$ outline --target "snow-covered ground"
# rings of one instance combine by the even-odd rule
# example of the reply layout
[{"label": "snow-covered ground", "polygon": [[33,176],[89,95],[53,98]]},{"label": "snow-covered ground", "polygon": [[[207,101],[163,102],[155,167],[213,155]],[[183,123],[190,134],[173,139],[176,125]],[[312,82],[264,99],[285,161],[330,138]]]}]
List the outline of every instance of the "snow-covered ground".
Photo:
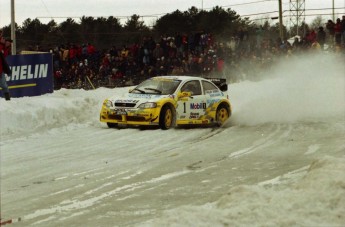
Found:
[{"label": "snow-covered ground", "polygon": [[64,89],[38,97],[13,98],[10,102],[0,99],[1,135],[0,149],[1,165],[1,221],[22,219],[10,226],[213,226],[345,226],[345,69],[343,57],[327,55],[285,60],[263,78],[258,78],[255,82],[245,81],[229,85],[229,94],[233,107],[233,115],[223,128],[179,128],[170,130],[129,128],[109,129],[99,121],[99,113],[103,99],[111,95],[126,92],[128,88],[107,89],[103,88],[91,91]]}]

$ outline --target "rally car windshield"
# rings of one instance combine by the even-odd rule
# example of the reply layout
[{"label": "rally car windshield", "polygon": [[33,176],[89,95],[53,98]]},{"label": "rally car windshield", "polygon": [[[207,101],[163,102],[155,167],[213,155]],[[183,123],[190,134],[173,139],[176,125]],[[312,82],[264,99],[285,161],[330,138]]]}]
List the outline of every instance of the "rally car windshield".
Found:
[{"label": "rally car windshield", "polygon": [[152,94],[156,94],[165,95],[172,94],[174,93],[181,82],[181,80],[165,79],[150,79],[143,82],[136,87],[130,92],[133,93]]}]

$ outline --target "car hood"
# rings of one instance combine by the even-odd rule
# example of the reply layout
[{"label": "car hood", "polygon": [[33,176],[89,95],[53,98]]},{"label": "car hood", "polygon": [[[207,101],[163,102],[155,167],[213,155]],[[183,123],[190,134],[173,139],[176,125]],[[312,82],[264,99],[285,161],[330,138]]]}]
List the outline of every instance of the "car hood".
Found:
[{"label": "car hood", "polygon": [[114,96],[108,99],[109,100],[116,106],[114,107],[138,107],[140,104],[148,102],[156,102],[164,98],[171,97],[172,97],[172,95],[168,95],[150,94],[141,94],[131,93],[127,93],[122,96]]}]

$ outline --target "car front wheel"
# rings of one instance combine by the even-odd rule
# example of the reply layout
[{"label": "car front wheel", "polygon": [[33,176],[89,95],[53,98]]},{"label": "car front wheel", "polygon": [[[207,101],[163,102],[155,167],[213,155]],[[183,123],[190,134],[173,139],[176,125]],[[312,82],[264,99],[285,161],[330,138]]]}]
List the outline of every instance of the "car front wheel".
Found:
[{"label": "car front wheel", "polygon": [[172,108],[166,105],[166,106],[163,107],[160,114],[159,123],[160,128],[164,130],[171,128],[173,125],[173,121],[174,117]]}]

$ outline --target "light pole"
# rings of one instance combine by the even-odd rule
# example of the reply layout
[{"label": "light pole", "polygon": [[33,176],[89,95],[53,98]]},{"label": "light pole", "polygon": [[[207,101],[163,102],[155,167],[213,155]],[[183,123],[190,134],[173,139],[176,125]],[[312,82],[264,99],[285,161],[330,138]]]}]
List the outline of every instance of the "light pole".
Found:
[{"label": "light pole", "polygon": [[299,14],[298,10],[299,10],[298,0],[297,1],[297,9],[296,7],[297,12],[296,13],[297,16],[296,25],[297,23],[296,28],[296,34],[299,35],[298,32],[299,29],[298,28],[299,23],[298,25],[299,19]]},{"label": "light pole", "polygon": [[15,8],[14,4],[15,6],[14,0],[11,0],[11,39],[13,40],[11,49],[12,53],[12,54],[16,54],[16,41],[15,28],[16,30],[15,25]]},{"label": "light pole", "polygon": [[335,11],[334,8],[335,10],[334,5],[334,0],[332,0],[332,10],[333,22],[335,22]]},{"label": "light pole", "polygon": [[282,0],[279,0],[279,27],[280,37],[282,41],[284,37],[283,36],[283,29],[282,14]]}]

